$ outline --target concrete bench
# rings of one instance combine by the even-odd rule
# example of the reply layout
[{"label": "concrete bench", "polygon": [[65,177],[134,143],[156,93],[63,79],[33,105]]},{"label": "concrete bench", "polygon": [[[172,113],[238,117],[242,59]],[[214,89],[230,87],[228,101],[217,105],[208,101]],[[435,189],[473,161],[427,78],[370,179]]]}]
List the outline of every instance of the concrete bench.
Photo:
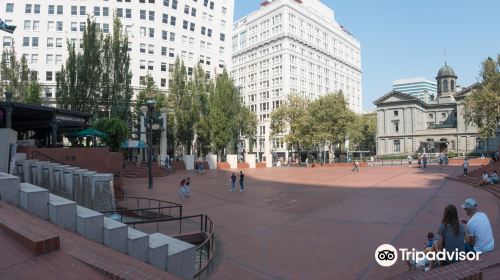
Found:
[{"label": "concrete bench", "polygon": [[30,179],[29,183],[39,186],[41,184],[42,176],[42,166],[51,162],[47,161],[34,161],[36,162],[32,162],[30,166]]},{"label": "concrete bench", "polygon": [[72,182],[73,190],[73,200],[79,205],[83,205],[83,188],[82,190],[83,182],[83,174],[89,172],[88,169],[78,169],[74,171],[73,172],[73,184]]},{"label": "concrete bench", "polygon": [[43,219],[48,219],[48,211],[49,191],[46,189],[27,183],[21,183],[20,186],[19,200],[20,202],[19,204],[21,208],[27,212],[39,217]]},{"label": "concrete bench", "polygon": [[127,225],[109,218],[104,217],[104,244],[112,249],[120,251],[127,254],[128,229]]},{"label": "concrete bench", "polygon": [[87,171],[87,172],[81,174],[82,178],[81,193],[80,192],[81,197],[78,199],[81,199],[81,203],[77,201],[79,205],[81,205],[88,208],[92,208],[92,176],[96,174],[98,172],[92,171]]},{"label": "concrete bench", "polygon": [[6,173],[0,172],[0,196],[1,200],[5,201],[14,205],[17,206],[19,205],[20,179],[21,178]]},{"label": "concrete bench", "polygon": [[60,191],[60,196],[64,197],[71,200],[75,200],[74,197],[74,186],[73,188],[74,180],[74,172],[80,169],[81,168],[75,167],[68,167],[64,169],[63,174],[63,185],[61,190]]},{"label": "concrete bench", "polygon": [[127,244],[127,254],[132,256],[144,262],[147,262],[148,257],[149,235],[140,231],[128,227]]},{"label": "concrete bench", "polygon": [[113,186],[113,174],[107,174],[99,173],[91,176],[91,205],[93,210],[100,211],[109,211],[114,209],[113,202],[114,197]]},{"label": "concrete bench", "polygon": [[42,168],[39,186],[44,188],[49,189],[50,192],[53,192],[54,184],[55,184],[53,175],[54,169],[55,168],[61,165],[57,163],[47,163],[42,165],[41,169]]},{"label": "concrete bench", "polygon": [[166,235],[159,233],[154,233],[149,236],[148,260],[149,264],[163,270],[167,270],[167,266],[168,246],[169,240]]},{"label": "concrete bench", "polygon": [[49,194],[49,220],[60,227],[73,231],[76,231],[76,227],[77,207],[76,202],[51,194]]},{"label": "concrete bench", "polygon": [[195,246],[189,243],[168,236],[164,236],[164,240],[168,241],[167,271],[171,273],[184,279],[192,279],[194,275],[195,264],[196,248]]},{"label": "concrete bench", "polygon": [[[3,230],[9,236],[18,242],[35,256],[46,254],[56,250],[60,249],[60,241],[59,237],[56,233],[49,231],[45,228],[37,227],[34,228],[32,224],[22,219],[14,219],[10,216],[5,217],[0,213],[0,230]],[[1,202],[0,205],[3,208],[13,207]]]},{"label": "concrete bench", "polygon": [[84,207],[77,206],[77,232],[81,235],[88,239],[99,243],[103,243],[103,235],[104,219],[104,215],[100,213]]}]

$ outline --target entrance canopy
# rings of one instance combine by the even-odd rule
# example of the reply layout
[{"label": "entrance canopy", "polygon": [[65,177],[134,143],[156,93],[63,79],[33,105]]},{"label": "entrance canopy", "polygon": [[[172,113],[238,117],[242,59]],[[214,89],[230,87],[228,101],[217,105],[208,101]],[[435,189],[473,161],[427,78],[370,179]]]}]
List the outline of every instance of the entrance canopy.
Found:
[{"label": "entrance canopy", "polygon": [[88,113],[45,106],[12,102],[0,102],[0,128],[11,128],[16,131],[21,135],[31,131],[35,133],[37,139],[42,139],[47,147],[49,143],[53,148],[56,144],[58,135],[67,132],[77,131],[89,127],[90,121],[92,114]]}]

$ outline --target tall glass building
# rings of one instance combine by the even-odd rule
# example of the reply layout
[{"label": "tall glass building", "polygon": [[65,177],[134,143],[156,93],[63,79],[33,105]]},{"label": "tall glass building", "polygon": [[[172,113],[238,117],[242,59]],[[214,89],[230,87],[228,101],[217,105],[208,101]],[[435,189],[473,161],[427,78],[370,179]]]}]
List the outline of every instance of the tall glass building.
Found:
[{"label": "tall glass building", "polygon": [[437,95],[437,87],[436,82],[431,81],[426,79],[422,77],[415,78],[402,79],[393,81],[393,90],[408,94],[418,98],[423,101],[426,102],[434,101]]}]

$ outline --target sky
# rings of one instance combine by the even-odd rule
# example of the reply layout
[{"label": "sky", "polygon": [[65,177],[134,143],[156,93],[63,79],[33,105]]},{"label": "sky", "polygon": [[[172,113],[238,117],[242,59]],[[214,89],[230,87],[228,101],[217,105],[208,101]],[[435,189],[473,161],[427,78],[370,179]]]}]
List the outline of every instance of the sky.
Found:
[{"label": "sky", "polygon": [[[453,68],[458,78],[457,84],[465,87],[478,81],[481,62],[489,56],[496,57],[500,52],[500,0],[332,0],[320,0],[334,10],[336,21],[345,27],[361,44],[363,96],[363,110],[374,110],[373,101],[390,91],[394,80],[413,77],[424,77],[434,82],[438,71],[445,63],[444,49],[446,49],[446,63]],[[258,9],[262,0],[235,0],[235,21]]]}]

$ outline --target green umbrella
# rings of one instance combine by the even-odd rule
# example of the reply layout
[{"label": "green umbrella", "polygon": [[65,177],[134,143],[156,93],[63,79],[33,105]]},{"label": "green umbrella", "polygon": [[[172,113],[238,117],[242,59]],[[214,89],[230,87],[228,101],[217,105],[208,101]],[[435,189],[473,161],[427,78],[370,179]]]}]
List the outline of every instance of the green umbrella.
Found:
[{"label": "green umbrella", "polygon": [[107,136],[107,134],[103,132],[93,128],[87,128],[75,134],[76,137],[97,137],[102,138]]}]

